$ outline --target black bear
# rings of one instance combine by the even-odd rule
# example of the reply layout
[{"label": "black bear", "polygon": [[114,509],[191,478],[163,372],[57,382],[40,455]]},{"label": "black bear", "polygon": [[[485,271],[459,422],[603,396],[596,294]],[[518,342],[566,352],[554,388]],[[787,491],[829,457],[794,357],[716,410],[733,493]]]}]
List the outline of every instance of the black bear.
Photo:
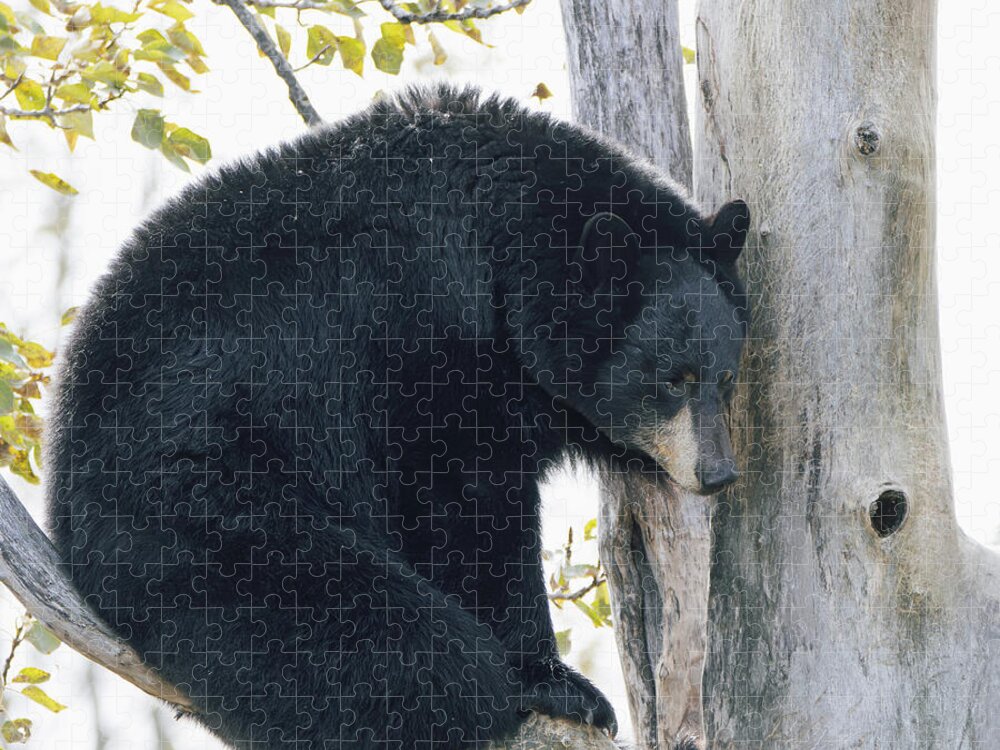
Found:
[{"label": "black bear", "polygon": [[540,557],[539,481],[567,455],[609,471],[633,461],[700,493],[715,492],[736,477],[725,415],[747,325],[747,299],[734,265],[749,230],[747,205],[736,200],[709,219],[658,173],[586,131],[475,90],[439,86],[408,93],[202,177],[142,222],[95,288],[63,355],[49,444],[49,525],[67,571],[91,605],[167,679],[189,693],[205,726],[236,748],[468,748],[514,734],[529,711],[569,717],[615,732],[615,713],[596,687],[558,659]]}]

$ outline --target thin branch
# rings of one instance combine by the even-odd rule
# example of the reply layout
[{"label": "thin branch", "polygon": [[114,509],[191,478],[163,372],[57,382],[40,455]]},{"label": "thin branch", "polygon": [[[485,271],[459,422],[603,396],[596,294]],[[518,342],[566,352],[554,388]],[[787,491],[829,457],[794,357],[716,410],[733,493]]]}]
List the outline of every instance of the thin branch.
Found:
[{"label": "thin branch", "polygon": [[14,91],[20,84],[25,77],[25,73],[23,71],[14,81],[2,95],[0,95],[0,100],[2,100]]},{"label": "thin branch", "polygon": [[395,17],[397,21],[408,24],[412,23],[421,24],[474,19],[484,19],[521,7],[527,6],[532,0],[512,0],[506,3],[489,7],[470,6],[458,11],[448,11],[436,10],[423,13],[415,13],[402,9],[392,0],[379,0],[382,7]]},{"label": "thin branch", "polygon": [[594,577],[590,583],[580,589],[570,593],[563,593],[557,592],[548,594],[548,600],[556,602],[580,600],[590,592],[598,588],[606,582],[606,578],[600,578]]},{"label": "thin branch", "polygon": [[297,79],[289,63],[256,17],[241,0],[213,0],[216,4],[228,6],[255,40],[259,49],[271,62],[277,73],[285,82],[289,91],[289,97],[296,109],[308,126],[321,123],[322,119],[311,103],[305,91]]},{"label": "thin branch", "polygon": [[325,53],[331,49],[332,45],[327,44],[314,55],[311,59],[301,66],[294,69],[294,72],[298,72],[304,70],[318,61]]},{"label": "thin branch", "polygon": [[151,695],[173,704],[185,712],[195,712],[192,701],[177,688],[162,680],[125,641],[120,638],[91,610],[63,571],[63,566],[53,546],[3,479],[0,477],[0,580],[33,616],[47,627],[69,647],[98,664],[112,671]]},{"label": "thin branch", "polygon": [[4,664],[2,672],[0,675],[0,688],[8,686],[8,676],[11,665],[15,656],[16,650],[26,635],[24,623],[20,623],[17,627],[11,645],[9,652]]},{"label": "thin branch", "polygon": [[330,5],[329,2],[320,2],[316,0],[250,0],[247,4],[259,8],[285,8],[299,10],[329,10]]},{"label": "thin branch", "polygon": [[61,109],[55,109],[49,106],[36,110],[28,110],[0,107],[0,114],[15,118],[37,119],[44,118],[54,121],[56,117],[76,112],[90,111],[92,106],[85,104],[74,105],[74,106]]}]

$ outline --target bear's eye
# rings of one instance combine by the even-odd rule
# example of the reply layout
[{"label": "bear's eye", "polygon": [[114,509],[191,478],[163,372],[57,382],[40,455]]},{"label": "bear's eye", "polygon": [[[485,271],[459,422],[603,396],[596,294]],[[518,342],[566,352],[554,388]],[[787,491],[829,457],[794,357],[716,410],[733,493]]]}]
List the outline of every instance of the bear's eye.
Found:
[{"label": "bear's eye", "polygon": [[680,397],[685,395],[686,391],[685,386],[695,380],[693,374],[685,372],[676,374],[670,377],[667,381],[666,386],[666,390],[669,395],[673,397]]}]

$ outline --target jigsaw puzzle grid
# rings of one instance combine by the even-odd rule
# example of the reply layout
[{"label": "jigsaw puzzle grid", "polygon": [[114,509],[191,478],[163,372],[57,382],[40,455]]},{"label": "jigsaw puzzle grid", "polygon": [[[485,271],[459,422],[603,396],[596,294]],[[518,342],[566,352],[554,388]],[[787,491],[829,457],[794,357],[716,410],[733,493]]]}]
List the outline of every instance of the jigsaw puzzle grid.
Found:
[{"label": "jigsaw puzzle grid", "polygon": [[[1000,204],[996,180],[1000,165],[1000,59],[990,46],[1000,29],[1000,13],[981,1],[963,10],[942,2],[939,39],[938,242],[942,343],[957,511],[966,531],[984,543],[1000,544],[1000,503],[989,480],[1000,466],[1000,391],[996,387],[1000,324],[1000,262],[994,253],[1000,233],[991,226]],[[140,216],[185,182],[186,178],[126,141],[131,117],[127,112],[102,144],[86,145],[57,169],[83,188],[75,218],[74,244],[65,279],[56,279],[57,248],[40,230],[53,210],[52,198],[41,190],[25,191],[19,175],[36,164],[27,155],[49,147],[41,137],[12,160],[12,169],[0,177],[0,254],[12,275],[5,281],[0,274],[0,319],[27,324],[84,299],[90,285]],[[542,107],[562,117],[570,117],[558,10],[538,1],[523,17],[493,20],[484,30],[498,46],[492,51],[469,50],[450,79],[471,81],[524,98],[543,79],[557,96]],[[198,125],[217,147],[217,163],[296,133],[301,127],[269,70],[220,63],[212,83],[195,103]],[[110,748],[153,746],[151,714],[159,709],[113,677],[88,670],[79,658],[65,651],[56,653],[61,672],[54,683],[74,709],[51,724],[53,747],[90,748],[96,731],[88,706],[93,678]],[[545,548],[559,547],[567,526],[579,528],[596,513],[597,495],[592,479],[568,474],[554,478],[546,499]],[[615,705],[627,737],[628,713],[610,632],[593,630],[583,619],[567,621],[580,641],[569,661],[588,653],[584,670],[593,676]],[[333,120],[364,106],[374,89],[401,86],[405,78],[385,81],[338,79],[335,88],[321,77],[305,81],[312,91],[336,89],[316,98],[320,109]],[[173,725],[168,716],[164,721],[176,747],[220,748],[213,738],[189,725]],[[205,32],[234,48],[234,59],[256,55],[230,26]],[[41,504],[30,488],[14,485],[39,520]],[[13,622],[17,607],[6,597],[0,613],[0,629]],[[58,333],[54,324],[49,330],[34,330],[40,340],[55,343]],[[692,3],[685,3],[683,28],[691,29]]]}]

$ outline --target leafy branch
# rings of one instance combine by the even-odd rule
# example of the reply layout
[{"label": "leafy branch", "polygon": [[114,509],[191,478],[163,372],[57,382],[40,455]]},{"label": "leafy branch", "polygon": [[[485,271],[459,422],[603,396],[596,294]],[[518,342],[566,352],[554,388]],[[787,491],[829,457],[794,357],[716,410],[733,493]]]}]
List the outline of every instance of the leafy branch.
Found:
[{"label": "leafy branch", "polygon": [[271,62],[278,76],[285,82],[289,92],[289,97],[296,109],[307,125],[314,125],[320,123],[322,119],[309,100],[308,96],[297,79],[289,63],[258,19],[241,0],[212,0],[218,4],[228,6],[253,38],[259,49]]},{"label": "leafy branch", "polygon": [[[550,575],[548,599],[556,607],[561,609],[564,603],[569,602],[586,615],[596,627],[611,626],[611,610],[608,595],[607,578],[599,560],[593,563],[580,564],[573,561],[574,549],[574,539],[573,528],[569,527],[567,534],[567,540],[561,549],[542,553],[545,560],[557,562],[556,570]],[[596,540],[596,519],[592,519],[584,526],[584,542]]]},{"label": "leafy branch", "polygon": [[[0,0],[0,145],[17,149],[7,123],[40,122],[62,133],[71,152],[80,137],[94,139],[93,116],[122,98],[131,101],[137,112],[131,138],[143,146],[158,151],[179,169],[189,170],[189,163],[205,163],[212,157],[209,142],[187,128],[167,121],[149,97],[164,98],[167,81],[188,94],[198,94],[192,82],[209,70],[205,49],[186,23],[195,16],[191,0],[130,0],[125,9],[94,0],[29,0],[31,8],[15,10]],[[381,71],[395,76],[401,70],[406,46],[417,44],[413,26],[437,24],[482,44],[476,21],[512,10],[521,11],[530,0],[467,3],[463,0],[420,0],[400,3],[379,0],[378,10],[370,16],[368,0],[212,0],[216,5],[228,7],[288,89],[290,102],[308,126],[322,121],[295,72],[313,65],[328,66],[338,55],[344,69],[363,76],[366,56]],[[295,13],[295,24],[306,34],[305,64],[292,65],[293,34],[276,20],[278,10]],[[78,191],[50,172],[31,170],[35,177],[54,189],[70,196]],[[425,30],[435,65],[448,59],[444,47],[430,29]],[[369,46],[364,33],[367,23],[377,23],[378,38]],[[347,20],[352,29],[346,32],[326,26],[336,18]]]},{"label": "leafy branch", "polygon": [[521,9],[527,6],[532,0],[515,0],[497,5],[485,6],[476,4],[470,5],[460,10],[450,10],[439,7],[433,10],[422,12],[416,12],[405,10],[392,0],[379,0],[381,6],[396,18],[398,22],[407,24],[414,23],[418,24],[437,23],[451,21],[461,21],[473,19],[486,19],[510,10]]}]

